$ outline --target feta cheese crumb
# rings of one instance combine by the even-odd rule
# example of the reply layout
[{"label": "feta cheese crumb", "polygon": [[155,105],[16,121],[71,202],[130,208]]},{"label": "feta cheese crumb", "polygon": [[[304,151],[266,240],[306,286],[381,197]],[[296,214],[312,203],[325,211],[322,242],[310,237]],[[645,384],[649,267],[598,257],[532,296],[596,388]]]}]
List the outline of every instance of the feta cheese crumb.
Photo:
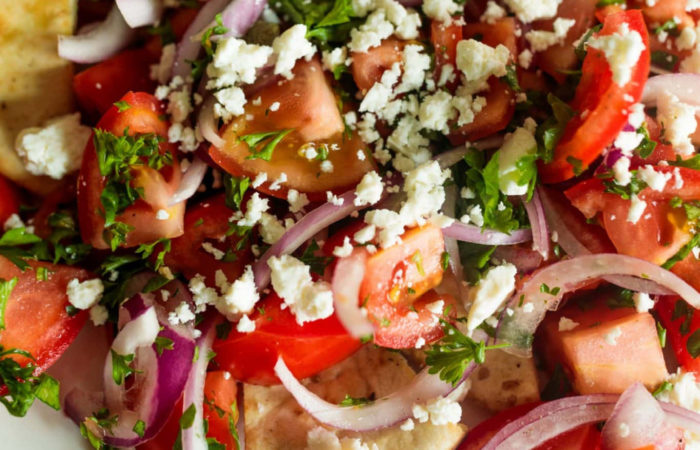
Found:
[{"label": "feta cheese crumb", "polygon": [[694,147],[690,137],[695,131],[697,127],[697,121],[695,115],[695,108],[687,104],[681,103],[676,96],[667,92],[663,92],[657,99],[657,119],[664,129],[664,138],[670,142],[678,155],[686,156],[694,153]]},{"label": "feta cheese crumb", "polygon": [[92,279],[81,282],[76,278],[70,280],[66,288],[66,294],[70,303],[76,308],[82,310],[88,309],[99,302],[102,296],[104,289],[103,282],[99,279]]},{"label": "feta cheese crumb", "polygon": [[490,0],[487,3],[485,11],[481,16],[480,21],[490,24],[494,24],[498,20],[506,16],[506,10],[494,1]]},{"label": "feta cheese crumb", "polygon": [[221,298],[221,301],[217,304],[217,308],[224,314],[235,314],[242,313],[247,314],[251,312],[260,298],[256,286],[251,265],[247,265],[241,277],[228,286]]},{"label": "feta cheese crumb", "polygon": [[622,332],[619,326],[617,326],[605,334],[604,338],[607,344],[613,346],[617,345],[617,339],[621,336]]},{"label": "feta cheese crumb", "polygon": [[525,37],[530,44],[533,51],[536,52],[541,52],[552,46],[563,43],[569,31],[575,23],[574,19],[557,18],[553,24],[553,31],[534,30],[526,33]]},{"label": "feta cheese crumb", "polygon": [[403,431],[410,431],[414,429],[415,427],[414,421],[410,418],[409,418],[400,425],[400,429]]},{"label": "feta cheese crumb", "polygon": [[8,218],[3,225],[3,229],[6,231],[19,228],[26,228],[25,224],[17,213],[12,213]]},{"label": "feta cheese crumb", "polygon": [[430,401],[423,406],[419,405],[414,405],[412,411],[415,419],[422,423],[429,421],[434,425],[446,425],[450,423],[457,423],[461,420],[462,411],[461,406],[456,401],[443,397],[439,397]]},{"label": "feta cheese crumb", "polygon": [[494,48],[473,39],[458,41],[457,48],[457,66],[464,74],[467,81],[475,81],[485,79],[492,75],[499,77],[506,75],[506,65],[510,57],[510,52],[504,45],[500,44]]},{"label": "feta cheese crumb", "polygon": [[536,20],[552,18],[556,15],[558,7],[562,2],[562,0],[504,0],[505,4],[510,8],[523,23],[529,23]]},{"label": "feta cheese crumb", "polygon": [[563,332],[570,331],[576,328],[576,327],[580,324],[566,317],[561,317],[558,324],[558,331]]},{"label": "feta cheese crumb", "polygon": [[647,312],[654,307],[654,302],[651,298],[647,293],[637,292],[633,294],[633,301],[635,305],[636,311],[639,313]]},{"label": "feta cheese crumb", "polygon": [[627,186],[631,181],[632,175],[630,171],[630,159],[622,155],[613,165],[613,171],[615,183],[621,186]]},{"label": "feta cheese crumb", "polygon": [[336,246],[333,251],[333,255],[339,258],[350,256],[354,248],[350,241],[350,238],[347,236],[345,236],[342,246]]},{"label": "feta cheese crumb", "polygon": [[634,30],[630,30],[627,23],[623,23],[616,32],[610,35],[600,36],[595,37],[589,40],[588,46],[599,50],[603,52],[607,60],[613,75],[613,81],[619,86],[624,86],[630,81],[633,67],[637,64],[642,52],[646,48],[640,34]]},{"label": "feta cheese crumb", "polygon": [[372,12],[367,18],[365,22],[357,28],[353,28],[350,33],[351,41],[347,44],[350,51],[357,52],[365,52],[369,49],[380,45],[382,41],[392,35],[394,31],[394,26],[387,20],[385,10],[379,9]]},{"label": "feta cheese crumb", "polygon": [[356,206],[371,205],[377,203],[381,198],[384,186],[381,178],[376,171],[372,171],[365,174],[356,188],[355,193],[354,205]]},{"label": "feta cheese crumb", "polygon": [[637,223],[644,213],[647,203],[639,198],[635,193],[631,197],[631,202],[630,207],[628,212],[627,221],[633,223]]},{"label": "feta cheese crumb", "polygon": [[43,127],[34,127],[23,130],[17,137],[15,141],[15,150],[23,162],[27,171],[34,175],[45,175],[55,179],[61,179],[68,174],[77,171],[80,167],[84,150],[92,132],[89,127],[81,125],[79,112],[54,118],[45,123]]},{"label": "feta cheese crumb", "polygon": [[524,304],[522,308],[524,313],[530,313],[534,311],[534,304],[530,302],[528,302]]},{"label": "feta cheese crumb", "polygon": [[168,321],[171,325],[184,324],[191,321],[195,320],[195,315],[190,308],[187,302],[183,301],[172,311],[168,315]]},{"label": "feta cheese crumb", "polygon": [[646,165],[638,170],[637,176],[640,180],[644,181],[652,190],[659,191],[663,191],[667,181],[671,179],[672,174],[668,173],[655,172],[653,165]]},{"label": "feta cheese crumb", "polygon": [[302,211],[304,207],[310,203],[306,194],[300,193],[294,189],[290,189],[287,196],[287,200],[290,205],[290,212],[295,213]]},{"label": "feta cheese crumb", "polygon": [[267,181],[267,173],[265,172],[261,172],[256,175],[256,176],[252,182],[251,185],[254,189],[256,189],[261,186],[261,185]]},{"label": "feta cheese crumb", "polygon": [[250,333],[255,331],[256,325],[254,321],[250,320],[251,319],[245,313],[239,320],[236,326],[236,330],[240,333]]},{"label": "feta cheese crumb", "polygon": [[491,268],[475,287],[469,291],[469,299],[471,303],[471,307],[468,314],[467,323],[467,329],[471,332],[477,328],[485,319],[493,314],[509,297],[515,288],[515,277],[517,273],[517,268],[512,264],[509,263]]},{"label": "feta cheese crumb", "polygon": [[168,211],[164,209],[159,209],[156,214],[156,219],[161,221],[168,220],[170,217],[170,215]]},{"label": "feta cheese crumb", "polygon": [[91,320],[95,326],[101,326],[105,324],[108,318],[108,312],[106,308],[102,305],[96,304],[90,308],[89,314]]},{"label": "feta cheese crumb", "polygon": [[462,7],[452,0],[424,0],[422,6],[423,11],[426,16],[437,21],[450,23],[453,15],[462,10]]},{"label": "feta cheese crumb", "polygon": [[358,231],[353,235],[353,239],[357,242],[361,244],[365,244],[373,239],[376,233],[376,227],[373,225],[367,225]]},{"label": "feta cheese crumb", "polygon": [[274,73],[279,74],[290,80],[293,76],[292,71],[297,60],[303,58],[308,61],[313,57],[316,52],[316,47],[306,39],[307,27],[302,24],[296,24],[286,30],[272,42],[272,48],[277,56]]}]

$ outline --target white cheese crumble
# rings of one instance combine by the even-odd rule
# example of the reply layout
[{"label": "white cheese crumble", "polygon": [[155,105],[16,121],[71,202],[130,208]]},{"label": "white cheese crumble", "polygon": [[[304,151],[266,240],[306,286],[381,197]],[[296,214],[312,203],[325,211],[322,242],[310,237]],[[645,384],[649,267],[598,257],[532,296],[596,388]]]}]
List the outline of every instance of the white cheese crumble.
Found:
[{"label": "white cheese crumble", "polygon": [[553,24],[553,31],[534,30],[526,33],[525,37],[530,44],[533,51],[536,52],[541,52],[552,46],[563,43],[569,31],[575,23],[574,19],[557,18]]},{"label": "white cheese crumble", "polygon": [[168,321],[171,325],[184,324],[194,320],[195,316],[187,302],[183,301],[172,311],[168,315]]},{"label": "white cheese crumble", "polygon": [[341,246],[336,246],[333,250],[333,255],[339,258],[350,256],[354,248],[348,236],[345,237]]},{"label": "white cheese crumble", "polygon": [[504,18],[506,15],[506,10],[493,0],[489,0],[486,5],[486,8],[479,21],[490,24],[494,24],[498,20]]},{"label": "white cheese crumble", "polygon": [[648,312],[650,310],[654,307],[654,302],[649,295],[650,294],[639,292],[634,293],[632,298],[637,312],[640,313]]},{"label": "white cheese crumble", "polygon": [[604,339],[608,345],[614,346],[617,345],[617,340],[622,334],[622,332],[619,326],[614,327],[614,328],[604,335]]},{"label": "white cheese crumble", "polygon": [[460,404],[455,401],[448,398],[438,397],[423,405],[415,404],[412,408],[413,417],[421,423],[425,423],[429,420],[434,425],[446,425],[450,423],[457,423],[461,420],[462,410]]},{"label": "white cheese crumble", "polygon": [[695,115],[695,108],[687,104],[681,103],[675,95],[664,91],[657,99],[657,119],[664,129],[664,138],[670,142],[678,155],[686,156],[694,153],[694,147],[690,137],[695,131],[697,127],[697,121]]},{"label": "white cheese crumble", "polygon": [[260,221],[263,213],[269,209],[268,199],[262,199],[256,191],[247,202],[244,217],[237,221],[237,225],[244,227],[252,227]]},{"label": "white cheese crumble", "polygon": [[659,191],[663,191],[666,184],[671,178],[673,174],[667,173],[655,172],[653,165],[646,165],[638,169],[637,173],[637,177],[641,180],[645,182],[652,190]]},{"label": "white cheese crumble", "polygon": [[356,206],[371,205],[377,203],[381,198],[384,188],[382,180],[378,173],[376,171],[372,171],[365,174],[356,188],[355,193],[354,205]]},{"label": "white cheese crumble", "polygon": [[615,183],[621,186],[625,186],[629,184],[632,178],[632,174],[630,171],[630,164],[631,162],[629,158],[622,156],[613,164],[613,172]]},{"label": "white cheese crumble", "polygon": [[322,61],[325,69],[332,72],[334,71],[336,67],[346,64],[348,58],[347,53],[347,49],[344,47],[338,47],[330,51],[324,50],[322,53]]},{"label": "white cheese crumble", "polygon": [[535,20],[553,18],[556,14],[559,6],[562,2],[562,0],[505,0],[504,2],[516,15],[523,23],[529,23]]},{"label": "white cheese crumble", "polygon": [[457,66],[464,74],[467,81],[476,81],[485,79],[492,75],[499,77],[506,75],[506,65],[510,57],[510,52],[507,47],[501,44],[494,48],[473,39],[459,41],[456,49],[457,55],[456,60]]},{"label": "white cheese crumble", "polygon": [[258,188],[267,181],[267,177],[268,177],[266,172],[261,172],[256,175],[256,176],[252,182],[251,185],[254,189]]},{"label": "white cheese crumble", "polygon": [[631,197],[631,202],[630,207],[628,212],[627,221],[633,223],[637,223],[644,213],[647,203],[639,198],[635,193]]},{"label": "white cheese crumble", "polygon": [[91,320],[95,326],[100,326],[104,325],[107,321],[109,315],[107,309],[102,305],[96,304],[90,308],[89,314]]},{"label": "white cheese crumble", "polygon": [[563,332],[570,331],[576,328],[576,327],[580,324],[566,317],[562,316],[559,321],[558,326],[558,331]]},{"label": "white cheese crumble", "polygon": [[287,200],[290,205],[290,212],[295,213],[302,211],[304,207],[310,203],[306,194],[300,193],[294,189],[290,189],[287,196]]},{"label": "white cheese crumble", "polygon": [[600,36],[595,37],[589,40],[588,46],[599,50],[603,52],[608,62],[613,75],[613,81],[619,86],[624,86],[630,81],[632,74],[632,70],[639,60],[642,52],[645,48],[641,35],[636,30],[630,30],[628,24],[623,23],[616,32],[610,35]]},{"label": "white cheese crumble", "polygon": [[485,319],[493,314],[509,297],[515,289],[515,277],[517,273],[517,268],[512,264],[507,263],[502,265],[491,268],[481,280],[469,292],[469,298],[471,305],[468,315],[467,322],[467,329],[471,332],[477,328]]},{"label": "white cheese crumble", "polygon": [[461,11],[463,7],[451,0],[424,0],[422,5],[423,13],[430,18],[442,22],[451,22],[453,15]]},{"label": "white cheese crumble", "polygon": [[80,112],[57,117],[45,123],[43,127],[35,127],[22,130],[15,140],[15,150],[23,162],[27,171],[34,175],[45,175],[55,179],[61,179],[66,175],[79,169],[82,161],[83,152],[92,132],[90,128],[80,124]]},{"label": "white cheese crumble", "polygon": [[371,13],[367,18],[366,22],[357,28],[353,28],[350,33],[351,40],[348,44],[348,48],[354,52],[365,52],[369,49],[380,45],[382,41],[392,35],[394,31],[394,26],[386,19],[386,13],[382,8]]},{"label": "white cheese crumble", "polygon": [[277,56],[274,73],[283,76],[290,80],[293,76],[292,71],[297,60],[303,58],[308,61],[316,54],[316,47],[306,39],[307,27],[302,24],[296,24],[286,30],[272,42],[272,48]]},{"label": "white cheese crumble", "polygon": [[66,294],[71,305],[78,309],[83,310],[91,308],[94,305],[98,303],[102,296],[104,289],[103,282],[99,279],[92,279],[81,282],[76,278],[70,280],[66,288]]},{"label": "white cheese crumble", "polygon": [[250,333],[254,331],[256,327],[255,322],[251,320],[248,316],[244,314],[239,320],[236,326],[236,330],[240,333]]},{"label": "white cheese crumble", "polygon": [[168,220],[170,217],[170,215],[168,211],[164,209],[159,209],[156,213],[156,219],[161,221]]},{"label": "white cheese crumble", "polygon": [[217,308],[224,314],[250,313],[260,298],[255,283],[253,271],[251,266],[247,265],[244,270],[243,275],[228,286],[221,299],[221,301],[217,304]]},{"label": "white cheese crumble", "polygon": [[353,235],[353,239],[357,242],[361,244],[365,244],[373,239],[376,233],[376,227],[373,225],[367,225],[358,231]]},{"label": "white cheese crumble", "polygon": [[26,228],[26,226],[18,214],[14,213],[13,212],[3,224],[3,229],[6,231],[19,228]]}]

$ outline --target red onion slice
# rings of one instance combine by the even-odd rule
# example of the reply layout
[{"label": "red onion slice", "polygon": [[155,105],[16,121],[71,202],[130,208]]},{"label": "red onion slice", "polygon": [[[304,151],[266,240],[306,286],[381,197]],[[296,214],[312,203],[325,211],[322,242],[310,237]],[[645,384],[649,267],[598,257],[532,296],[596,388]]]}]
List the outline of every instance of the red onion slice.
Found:
[{"label": "red onion slice", "polygon": [[[463,299],[463,287],[462,283],[464,277],[463,268],[459,251],[458,240],[445,236],[443,231],[443,236],[445,244],[445,248],[449,255],[450,259],[450,267],[454,276],[455,286],[455,294],[457,294],[457,299]],[[445,186],[445,200],[442,211],[447,217],[454,217],[456,208],[457,194],[456,185]]]},{"label": "red onion slice", "polygon": [[334,308],[338,318],[349,334],[357,338],[365,337],[374,333],[374,328],[359,305],[360,304],[359,295],[360,286],[364,278],[367,254],[363,249],[357,249],[349,256],[338,260],[335,267],[332,282]]},{"label": "red onion slice", "polygon": [[488,229],[483,229],[473,225],[465,224],[457,221],[449,226],[442,229],[444,236],[461,241],[485,245],[511,245],[526,242],[532,240],[532,231],[528,229],[514,230],[510,235],[496,230]]},{"label": "red onion slice", "polygon": [[343,201],[341,205],[336,205],[330,202],[325,203],[307,214],[292,227],[274,244],[263,254],[253,267],[256,285],[259,291],[265,288],[270,280],[270,270],[267,262],[271,257],[286,254],[290,254],[296,250],[305,242],[322,230],[334,223],[348,216],[353,212],[363,208],[354,205],[355,191],[349,191],[339,197]]},{"label": "red onion slice", "polygon": [[656,106],[657,99],[661,93],[668,92],[676,96],[683,103],[700,106],[700,75],[688,73],[674,73],[670,74],[650,77],[645,85],[642,97],[641,102],[650,107]]},{"label": "red onion slice", "polygon": [[222,13],[222,22],[228,30],[226,37],[238,37],[243,36],[258,19],[262,13],[267,3],[267,0],[234,0],[228,5]]},{"label": "red onion slice", "polygon": [[282,358],[278,358],[274,369],[277,376],[285,387],[305,411],[321,423],[340,429],[359,432],[375,430],[388,427],[394,425],[412,417],[412,407],[416,404],[422,404],[435,398],[447,396],[452,392],[466,379],[476,366],[473,362],[468,366],[462,379],[458,384],[454,386],[439,379],[438,375],[428,374],[428,368],[422,370],[410,383],[394,393],[384,398],[379,399],[370,404],[356,407],[344,407],[327,402],[309,390],[298,381],[288,369]]},{"label": "red onion slice", "polygon": [[550,250],[549,233],[543,206],[538,192],[535,191],[531,200],[528,202],[526,198],[523,198],[523,203],[525,207],[531,227],[533,243],[533,249],[541,254],[545,260],[548,258]]},{"label": "red onion slice", "polygon": [[[574,256],[572,257],[592,254],[565,225],[565,223],[559,215],[556,207],[553,206],[546,189],[540,187],[538,189],[549,228],[552,232],[557,234],[557,242],[560,246],[569,256]],[[639,292],[658,295],[670,295],[674,293],[666,288],[646,279],[624,276],[613,275],[602,277],[605,281],[623,288]]]},{"label": "red onion slice", "polygon": [[661,401],[659,403],[666,414],[666,420],[670,425],[678,427],[695,434],[700,434],[700,414],[677,405]]},{"label": "red onion slice", "polygon": [[195,157],[190,165],[184,173],[180,181],[180,185],[169,201],[169,207],[191,198],[197,191],[202,182],[208,168],[207,164],[199,158]]},{"label": "red onion slice", "polygon": [[203,138],[209,142],[214,146],[221,149],[224,147],[225,143],[224,139],[218,134],[218,125],[214,113],[214,106],[216,102],[215,98],[209,95],[203,103],[198,115],[198,126]]},{"label": "red onion slice", "polygon": [[131,28],[135,28],[143,26],[156,24],[160,19],[162,12],[162,8],[161,1],[157,0],[116,0],[115,2],[121,13],[125,21]]},{"label": "red onion slice", "polygon": [[625,390],[615,405],[611,415],[607,420],[602,430],[602,442],[604,447],[622,450],[631,450],[643,447],[655,441],[656,437],[663,431],[665,424],[665,414],[660,405],[641,383],[637,382]]},{"label": "red onion slice", "polygon": [[514,344],[504,349],[510,353],[527,356],[531,355],[530,340],[548,310],[556,310],[564,294],[574,291],[587,282],[610,275],[626,275],[650,280],[666,288],[680,296],[695,308],[700,308],[700,294],[691,286],[673,273],[654,264],[638,258],[616,254],[596,254],[581,256],[561,261],[541,269],[532,276],[513,297],[509,306],[516,311],[514,315],[504,317],[499,330],[499,339]]},{"label": "red onion slice", "polygon": [[204,390],[207,366],[209,362],[208,355],[211,349],[215,334],[215,327],[211,319],[205,326],[204,332],[197,341],[197,361],[192,365],[184,391],[183,396],[183,412],[187,410],[193,404],[195,408],[195,416],[193,425],[182,431],[182,446],[183,450],[208,450],[208,445],[206,439],[206,433],[204,429],[203,404],[204,404]]},{"label": "red onion slice", "polygon": [[499,148],[503,143],[503,136],[497,135],[483,139],[474,143],[468,143],[444,152],[433,158],[437,161],[442,169],[448,168],[461,161],[471,147],[480,150],[489,150]]},{"label": "red onion slice", "polygon": [[58,36],[58,53],[60,57],[77,63],[88,64],[99,62],[108,58],[127,46],[133,36],[133,31],[125,21],[116,5],[113,6],[105,20],[91,28],[84,34],[72,36]]}]

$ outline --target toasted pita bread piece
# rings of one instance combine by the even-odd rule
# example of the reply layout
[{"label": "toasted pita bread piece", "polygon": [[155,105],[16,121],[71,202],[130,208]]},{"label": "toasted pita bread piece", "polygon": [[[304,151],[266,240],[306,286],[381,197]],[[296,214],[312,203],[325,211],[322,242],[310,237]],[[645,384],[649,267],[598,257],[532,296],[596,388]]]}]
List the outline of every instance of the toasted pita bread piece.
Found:
[{"label": "toasted pita bread piece", "polygon": [[537,369],[532,358],[521,358],[510,354],[502,350],[495,349],[487,352],[485,362],[477,367],[469,379],[471,383],[471,388],[468,394],[468,398],[475,400],[492,411],[497,412],[521,404],[540,400]]},{"label": "toasted pita bread piece", "polygon": [[[309,432],[315,430],[311,435],[324,434],[324,430],[319,428],[320,424],[303,410],[282,385],[269,387],[244,385],[244,403],[246,447],[261,450],[288,450],[305,449],[309,443]],[[308,388],[329,402],[340,403],[348,394],[352,397],[380,398],[395,391],[412,380],[415,375],[401,355],[366,345],[353,356],[316,376],[303,381]],[[467,428],[460,424],[451,424],[442,426],[416,422],[413,431],[403,431],[397,427],[366,433],[356,433],[329,429],[327,435],[332,442],[334,436],[346,445],[359,443],[358,439],[370,449],[386,450],[413,449],[439,450],[455,448],[463,438]],[[319,447],[319,441],[312,438],[313,450],[338,448],[329,443],[326,447]]]},{"label": "toasted pita bread piece", "polygon": [[11,0],[3,3],[0,13],[0,97],[0,172],[18,184],[36,193],[45,194],[56,188],[61,183],[48,177],[31,175],[26,169],[14,149],[16,136],[25,128],[41,125],[45,120],[74,111],[72,88],[73,67],[71,63],[60,58],[57,53],[57,34],[72,34],[75,25],[77,0]]}]

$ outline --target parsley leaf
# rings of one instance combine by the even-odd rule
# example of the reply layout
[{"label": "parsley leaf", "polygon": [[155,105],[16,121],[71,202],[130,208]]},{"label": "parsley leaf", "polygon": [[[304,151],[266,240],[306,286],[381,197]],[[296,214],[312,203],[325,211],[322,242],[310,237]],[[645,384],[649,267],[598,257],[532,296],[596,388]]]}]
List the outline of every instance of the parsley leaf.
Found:
[{"label": "parsley leaf", "polygon": [[700,243],[700,234],[695,234],[689,242],[680,249],[677,253],[664,263],[661,267],[665,269],[669,270],[677,263],[684,259],[689,255],[693,248],[697,247]]},{"label": "parsley leaf", "polygon": [[184,430],[189,428],[193,425],[196,413],[196,407],[193,402],[183,413],[181,417],[179,422],[180,424],[180,428]]},{"label": "parsley leaf", "polygon": [[10,296],[12,292],[18,281],[18,277],[14,277],[9,280],[5,280],[0,277],[0,329],[5,329],[5,310]]},{"label": "parsley leaf", "polygon": [[134,373],[134,369],[129,366],[134,359],[134,354],[124,355],[117,354],[114,350],[110,350],[113,368],[112,369],[112,375],[114,382],[118,385],[123,384],[126,378]]},{"label": "parsley leaf", "polygon": [[644,137],[639,145],[635,150],[640,157],[645,159],[649,157],[653,152],[657,145],[655,141],[651,140],[646,124],[642,124],[636,131]]},{"label": "parsley leaf", "polygon": [[515,92],[521,92],[522,90],[519,84],[517,76],[516,65],[513,63],[506,65],[506,75],[500,78],[504,82]]},{"label": "parsley leaf", "polygon": [[247,144],[251,154],[245,158],[247,159],[262,159],[266,161],[270,161],[276,147],[282,140],[286,136],[293,130],[291,129],[284,129],[282,130],[247,134],[239,137],[239,139]]},{"label": "parsley leaf", "polygon": [[120,113],[125,111],[129,109],[131,106],[128,102],[121,100],[114,103],[114,105],[118,108],[118,112]]},{"label": "parsley leaf", "polygon": [[484,342],[477,342],[465,335],[450,323],[440,319],[445,335],[441,340],[426,351],[426,363],[429,367],[429,374],[439,374],[440,379],[450,383],[454,386],[461,380],[467,367],[470,362],[474,361],[479,364],[483,363],[485,359],[485,351],[491,349],[502,348],[507,345],[486,346]]},{"label": "parsley leaf", "polygon": [[339,43],[344,42],[348,39],[351,29],[356,27],[360,21],[353,16],[355,15],[351,0],[318,0],[314,1],[300,0],[282,0],[271,3],[271,7],[280,13],[286,16],[294,23],[307,25],[307,38],[324,47],[328,47],[330,42]]},{"label": "parsley leaf", "polygon": [[[0,397],[0,401],[12,416],[24,417],[36,398],[55,409],[60,409],[59,396],[59,383],[46,373],[37,376],[33,375],[37,368],[33,362],[33,358],[28,352],[17,349],[4,350],[0,345],[0,382],[7,388],[7,393]],[[31,361],[23,366],[12,356],[28,357]]]},{"label": "parsley leaf", "polygon": [[312,242],[308,245],[299,259],[305,264],[311,267],[310,268],[311,272],[321,275],[323,275],[326,267],[332,262],[333,258],[324,256],[316,256],[319,252],[320,248],[318,244],[314,239]]},{"label": "parsley leaf", "polygon": [[539,144],[541,157],[544,162],[551,162],[553,158],[555,148],[564,132],[567,124],[574,117],[575,113],[571,107],[550,92],[547,96],[547,101],[552,111],[552,116],[538,126],[536,133],[536,137]]},{"label": "parsley leaf", "polygon": [[359,398],[355,398],[350,396],[346,394],[343,400],[338,404],[341,406],[346,407],[359,406],[363,406],[368,404],[372,402],[373,400],[363,397]]},{"label": "parsley leaf", "polygon": [[165,350],[174,350],[174,343],[172,339],[161,336],[157,336],[155,340],[155,344],[158,355],[162,355]]},{"label": "parsley leaf", "polygon": [[657,66],[665,70],[674,70],[678,62],[678,56],[666,52],[661,50],[655,50],[651,52],[651,60],[652,64]]},{"label": "parsley leaf", "polygon": [[237,177],[228,175],[224,175],[223,182],[226,196],[225,199],[226,206],[235,211],[241,209],[241,204],[244,196],[250,185],[250,179],[247,177]]},{"label": "parsley leaf", "polygon": [[677,156],[675,161],[670,161],[669,164],[673,166],[689,168],[697,170],[700,170],[700,155],[696,155],[688,159],[683,159],[679,156]]},{"label": "parsley leaf", "polygon": [[146,425],[144,421],[142,420],[138,420],[135,424],[133,428],[133,430],[139,437],[143,437],[145,432]]}]

